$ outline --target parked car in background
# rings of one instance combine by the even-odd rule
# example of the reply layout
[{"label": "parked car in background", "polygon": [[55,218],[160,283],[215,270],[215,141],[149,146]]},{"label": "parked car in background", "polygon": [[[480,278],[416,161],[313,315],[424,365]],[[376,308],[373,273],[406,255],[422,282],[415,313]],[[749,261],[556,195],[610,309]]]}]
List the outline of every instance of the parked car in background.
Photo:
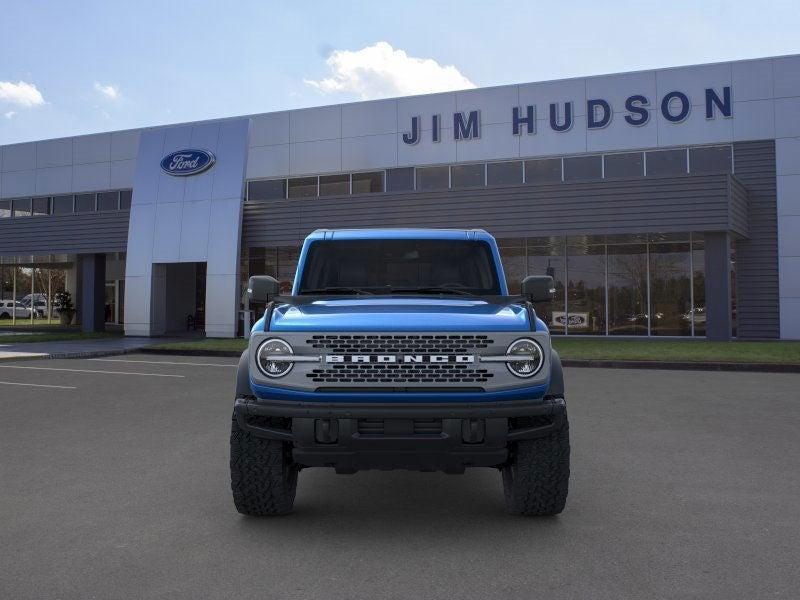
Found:
[{"label": "parked car in background", "polygon": [[23,297],[20,301],[26,308],[30,309],[33,300],[34,318],[44,318],[47,314],[48,311],[47,296],[41,292],[36,294],[29,294]]},{"label": "parked car in background", "polygon": [[18,319],[29,319],[31,315],[30,309],[24,306],[21,301],[7,300],[0,300],[0,319],[11,319],[15,317]]}]

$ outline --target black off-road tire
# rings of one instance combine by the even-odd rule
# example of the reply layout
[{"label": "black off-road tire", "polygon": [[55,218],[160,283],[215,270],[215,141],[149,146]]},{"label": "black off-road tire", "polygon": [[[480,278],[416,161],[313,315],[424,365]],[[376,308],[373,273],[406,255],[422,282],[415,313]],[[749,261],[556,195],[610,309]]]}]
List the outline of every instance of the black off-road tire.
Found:
[{"label": "black off-road tire", "polygon": [[565,414],[561,428],[546,437],[513,443],[511,460],[502,469],[502,475],[507,513],[530,516],[546,516],[559,514],[563,511],[568,493],[570,466],[569,425]]},{"label": "black off-road tire", "polygon": [[232,421],[230,444],[230,457],[231,487],[236,508],[242,514],[253,516],[285,515],[292,511],[295,496],[299,468],[292,460],[290,444],[279,441],[258,437],[240,428],[234,413]]}]

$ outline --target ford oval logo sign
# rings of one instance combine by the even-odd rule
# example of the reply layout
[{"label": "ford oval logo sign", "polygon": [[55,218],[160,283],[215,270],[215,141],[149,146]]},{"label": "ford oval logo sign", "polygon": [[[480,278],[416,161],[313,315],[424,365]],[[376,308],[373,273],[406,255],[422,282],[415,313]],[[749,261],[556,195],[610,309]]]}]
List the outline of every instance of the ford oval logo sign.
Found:
[{"label": "ford oval logo sign", "polygon": [[188,176],[200,173],[210,168],[215,163],[215,156],[210,152],[205,150],[191,149],[177,151],[172,153],[162,159],[161,163],[161,167],[164,172],[173,176]]}]

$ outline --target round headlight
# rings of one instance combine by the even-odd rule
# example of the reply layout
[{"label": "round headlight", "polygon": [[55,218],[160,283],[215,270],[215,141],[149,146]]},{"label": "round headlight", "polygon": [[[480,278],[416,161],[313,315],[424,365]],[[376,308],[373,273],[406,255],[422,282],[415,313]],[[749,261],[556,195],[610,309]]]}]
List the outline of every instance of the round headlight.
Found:
[{"label": "round headlight", "polygon": [[270,358],[273,356],[280,356],[293,355],[293,349],[288,343],[280,339],[273,338],[266,340],[259,346],[256,357],[257,364],[262,373],[268,377],[275,378],[282,377],[289,373],[293,366],[293,362],[276,360]]},{"label": "round headlight", "polygon": [[514,356],[519,356],[519,360],[508,360],[507,365],[510,372],[516,376],[525,378],[533,376],[540,371],[544,362],[544,356],[542,348],[539,343],[531,339],[524,338],[517,340],[510,344],[506,352],[509,357]]}]

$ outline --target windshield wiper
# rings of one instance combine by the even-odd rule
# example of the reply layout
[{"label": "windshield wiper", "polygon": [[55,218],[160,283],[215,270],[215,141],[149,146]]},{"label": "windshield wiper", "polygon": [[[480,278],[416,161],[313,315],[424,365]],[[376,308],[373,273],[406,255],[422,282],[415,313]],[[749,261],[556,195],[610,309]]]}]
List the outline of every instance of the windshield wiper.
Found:
[{"label": "windshield wiper", "polygon": [[350,293],[355,294],[361,294],[374,295],[373,292],[360,288],[352,287],[333,286],[329,287],[306,289],[301,289],[301,294],[314,294],[339,293],[346,294]]},{"label": "windshield wiper", "polygon": [[446,286],[426,286],[428,287],[405,288],[388,288],[389,293],[409,293],[432,294],[451,294],[471,296],[475,296],[476,294],[460,289]]}]

